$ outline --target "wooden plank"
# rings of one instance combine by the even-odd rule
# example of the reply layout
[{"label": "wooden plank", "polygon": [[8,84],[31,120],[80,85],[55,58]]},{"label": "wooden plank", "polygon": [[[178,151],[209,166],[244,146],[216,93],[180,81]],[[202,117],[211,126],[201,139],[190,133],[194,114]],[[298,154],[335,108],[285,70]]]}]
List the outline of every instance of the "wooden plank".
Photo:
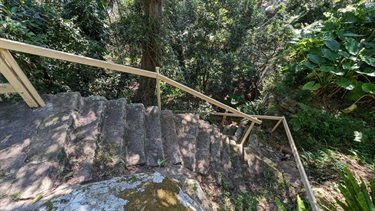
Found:
[{"label": "wooden plank", "polygon": [[303,183],[306,190],[307,195],[311,206],[314,211],[318,211],[319,209],[317,205],[317,202],[315,198],[314,194],[312,190],[306,174],[303,166],[301,161],[296,147],[290,131],[286,120],[287,119],[283,118],[283,122],[284,128],[288,138],[290,145],[291,150],[292,148],[293,155],[297,164],[298,169]]},{"label": "wooden plank", "polygon": [[253,122],[260,124],[263,122],[251,116],[241,112],[218,101],[211,98],[186,86],[175,81],[165,76],[161,75],[160,74],[160,79],[171,85],[184,91],[195,96],[212,104],[229,111],[233,113],[237,114],[241,117],[248,119]]},{"label": "wooden plank", "polygon": [[156,67],[156,71],[157,75],[156,80],[157,95],[157,99],[159,110],[163,109],[161,107],[161,95],[160,86],[160,82],[159,75],[160,75],[159,71],[159,67]]},{"label": "wooden plank", "polygon": [[273,128],[271,131],[271,133],[274,132],[275,129],[279,126],[282,121],[282,120],[281,118]]},{"label": "wooden plank", "polygon": [[39,107],[39,105],[31,95],[28,91],[26,87],[20,82],[17,76],[13,71],[6,63],[4,59],[0,56],[0,67],[1,71],[4,76],[8,81],[16,90],[28,105],[29,107],[33,107],[34,108]]},{"label": "wooden plank", "polygon": [[10,84],[0,84],[0,94],[6,94],[13,93],[17,93],[16,89]]},{"label": "wooden plank", "polygon": [[49,49],[31,45],[14,41],[11,41],[6,39],[0,38],[0,44],[1,48],[17,51],[30,54],[42,56],[50,58],[58,59],[67,61],[87,65],[107,69],[116,70],[122,72],[134,74],[138,75],[152,78],[156,78],[157,74],[154,72],[144,70],[136,68],[129,67],[113,63],[99,60],[86,57],[63,52]]},{"label": "wooden plank", "polygon": [[[229,112],[226,110],[223,116],[223,118],[221,124],[222,125],[226,124],[225,123],[225,122],[227,115],[225,115]],[[213,115],[215,115],[214,113]]]},{"label": "wooden plank", "polygon": [[258,115],[250,115],[256,118],[262,119],[273,120],[282,120],[283,118],[284,117],[272,116]]},{"label": "wooden plank", "polygon": [[248,137],[251,131],[254,126],[254,122],[252,122],[250,126],[244,136],[240,144],[243,145],[246,140]]},{"label": "wooden plank", "polygon": [[44,107],[45,105],[44,101],[43,100],[38,93],[34,87],[30,82],[15,60],[9,51],[1,49],[0,48],[0,52],[2,56],[8,63],[12,68],[14,72],[18,77],[21,83],[23,83],[23,84],[30,94],[38,104],[39,106]]}]

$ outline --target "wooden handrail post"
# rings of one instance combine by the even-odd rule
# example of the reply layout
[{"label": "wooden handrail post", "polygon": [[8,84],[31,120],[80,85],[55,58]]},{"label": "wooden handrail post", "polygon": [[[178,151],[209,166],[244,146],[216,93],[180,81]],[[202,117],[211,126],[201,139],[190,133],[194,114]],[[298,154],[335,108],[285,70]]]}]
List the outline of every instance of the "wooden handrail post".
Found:
[{"label": "wooden handrail post", "polygon": [[312,209],[314,211],[318,211],[319,209],[317,205],[317,202],[315,198],[314,194],[312,190],[303,166],[301,161],[296,147],[290,131],[289,127],[285,118],[284,116],[282,120],[283,122],[284,128],[292,150],[293,155],[297,165],[300,175],[302,179],[303,184],[306,190],[307,195]]},{"label": "wooden handrail post", "polygon": [[274,132],[275,129],[279,126],[283,119],[280,119],[277,123],[273,128],[271,131],[271,133]]},{"label": "wooden handrail post", "polygon": [[243,145],[244,143],[248,137],[251,131],[254,126],[255,122],[251,122],[251,124],[243,138],[240,144]]},{"label": "wooden handrail post", "polygon": [[[225,115],[224,114],[221,124],[224,125],[225,121],[227,116]],[[228,110],[225,110],[225,113],[228,113]]]},{"label": "wooden handrail post", "polygon": [[160,81],[159,77],[160,73],[159,72],[159,67],[156,67],[156,74],[157,72],[156,80],[157,96],[158,106],[160,111],[162,109],[161,106],[161,96],[160,85]]}]

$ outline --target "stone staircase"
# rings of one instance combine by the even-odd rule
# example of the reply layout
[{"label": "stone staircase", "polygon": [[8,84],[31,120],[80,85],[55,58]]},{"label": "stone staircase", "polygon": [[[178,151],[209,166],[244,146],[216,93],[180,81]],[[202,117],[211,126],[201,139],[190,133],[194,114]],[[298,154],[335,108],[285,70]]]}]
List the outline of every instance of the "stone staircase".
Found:
[{"label": "stone staircase", "polygon": [[[211,171],[220,171],[230,181],[231,170],[244,168],[241,158],[242,149],[235,142],[241,140],[242,133],[246,130],[245,126],[232,126],[221,128],[199,119],[199,115],[191,114],[174,114],[168,110],[161,111],[155,106],[145,108],[143,104],[128,104],[125,99],[107,100],[102,97],[81,97],[79,93],[62,93],[55,95],[47,95],[43,97],[46,103],[46,107],[30,110],[24,102],[0,102],[0,207],[12,207],[16,203],[28,203],[37,196],[50,194],[57,186],[79,184],[103,179],[97,171],[100,167],[105,172],[112,167],[116,172],[113,176],[123,173],[129,173],[133,169],[157,169],[173,177],[179,174],[185,177],[192,175],[206,175]],[[255,174],[257,169],[252,169]]]}]

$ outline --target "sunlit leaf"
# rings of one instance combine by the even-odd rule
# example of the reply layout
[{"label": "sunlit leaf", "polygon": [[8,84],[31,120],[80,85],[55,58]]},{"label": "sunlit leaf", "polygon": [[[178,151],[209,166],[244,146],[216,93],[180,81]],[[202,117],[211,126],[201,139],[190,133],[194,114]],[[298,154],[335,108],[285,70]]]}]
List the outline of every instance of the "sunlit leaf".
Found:
[{"label": "sunlit leaf", "polygon": [[361,142],[362,138],[363,134],[362,136],[362,132],[354,131],[354,141],[359,142]]},{"label": "sunlit leaf", "polygon": [[371,68],[365,68],[363,72],[365,74],[372,77],[375,77],[375,69]]},{"label": "sunlit leaf", "polygon": [[361,48],[361,44],[354,39],[350,38],[349,38],[346,43],[346,44],[345,48],[347,49],[349,53],[353,55],[357,55],[357,54]]},{"label": "sunlit leaf", "polygon": [[337,41],[333,40],[324,40],[325,45],[329,48],[334,51],[338,51],[340,47],[340,45]]},{"label": "sunlit leaf", "polygon": [[297,195],[297,211],[307,211],[306,207],[302,199],[301,199],[299,195]]},{"label": "sunlit leaf", "polygon": [[355,63],[354,64],[350,64],[352,63],[348,61],[344,62],[342,64],[343,69],[350,70],[358,69],[359,67],[359,65]]},{"label": "sunlit leaf", "polygon": [[367,93],[374,94],[375,94],[375,84],[369,83],[364,83],[362,86],[362,90]]},{"label": "sunlit leaf", "polygon": [[331,50],[325,48],[321,50],[325,58],[327,58],[332,61],[334,61],[340,56],[336,53],[331,51]]},{"label": "sunlit leaf", "polygon": [[322,86],[318,83],[315,83],[315,81],[311,81],[307,83],[303,86],[303,88],[301,89],[306,90],[313,91],[317,90]]},{"label": "sunlit leaf", "polygon": [[357,105],[355,104],[353,104],[347,108],[343,109],[342,112],[344,113],[348,113],[352,112],[357,109]]},{"label": "sunlit leaf", "polygon": [[344,36],[347,37],[363,37],[364,35],[357,34],[353,33],[345,33]]},{"label": "sunlit leaf", "polygon": [[341,69],[335,68],[330,72],[336,75],[341,76],[345,74],[345,71]]},{"label": "sunlit leaf", "polygon": [[321,64],[325,62],[326,60],[322,57],[312,54],[307,54],[307,57],[308,59],[316,64]]},{"label": "sunlit leaf", "polygon": [[336,81],[336,84],[339,86],[348,90],[353,90],[355,86],[350,80],[344,77],[341,77],[340,79]]},{"label": "sunlit leaf", "polygon": [[362,57],[362,60],[366,62],[367,64],[372,66],[375,67],[375,58],[371,58],[366,56],[367,57]]}]

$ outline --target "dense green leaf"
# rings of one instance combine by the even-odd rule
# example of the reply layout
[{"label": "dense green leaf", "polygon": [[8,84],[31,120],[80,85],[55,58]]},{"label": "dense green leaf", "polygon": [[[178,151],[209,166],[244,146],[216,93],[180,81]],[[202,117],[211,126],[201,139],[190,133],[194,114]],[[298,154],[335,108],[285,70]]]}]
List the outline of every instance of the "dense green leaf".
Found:
[{"label": "dense green leaf", "polygon": [[366,57],[362,57],[362,60],[366,62],[367,64],[372,66],[375,67],[375,58],[371,58],[370,56],[364,56]]},{"label": "dense green leaf", "polygon": [[287,210],[283,204],[280,200],[280,199],[276,197],[275,200],[276,205],[278,209],[278,211],[287,211]]},{"label": "dense green leaf", "polygon": [[375,77],[375,69],[373,68],[365,68],[363,72],[365,74],[372,77]]},{"label": "dense green leaf", "polygon": [[319,68],[316,69],[323,72],[329,72],[327,73],[334,72],[335,68],[336,67],[330,66],[322,66]]},{"label": "dense green leaf", "polygon": [[375,84],[371,83],[364,83],[362,86],[362,90],[367,93],[374,94],[375,94]]},{"label": "dense green leaf", "polygon": [[336,84],[339,86],[348,90],[353,90],[355,86],[350,80],[344,77],[342,77],[336,81]]},{"label": "dense green leaf", "polygon": [[339,51],[338,49],[338,54],[345,57],[345,58],[349,58],[350,56],[350,54],[345,51],[340,49]]},{"label": "dense green leaf", "polygon": [[303,62],[302,64],[307,67],[311,69],[315,69],[317,66],[314,64],[310,62]]},{"label": "dense green leaf", "polygon": [[337,52],[340,48],[340,43],[336,42],[338,41],[332,40],[324,40],[325,45],[332,50]]},{"label": "dense green leaf", "polygon": [[325,60],[324,58],[317,55],[311,54],[307,54],[307,57],[308,59],[316,64],[322,64],[326,61]]},{"label": "dense green leaf", "polygon": [[352,64],[351,62],[347,61],[343,62],[342,65],[343,69],[350,70],[352,70],[359,69],[359,65],[356,63]]},{"label": "dense green leaf", "polygon": [[307,83],[303,86],[302,90],[303,89],[304,90],[308,90],[313,91],[317,90],[322,86],[318,83],[315,83],[315,81],[311,81]]},{"label": "dense green leaf", "polygon": [[307,211],[307,209],[303,201],[300,197],[301,196],[297,195],[297,211]]},{"label": "dense green leaf", "polygon": [[336,53],[331,51],[331,50],[324,48],[323,47],[322,52],[325,58],[327,58],[332,61],[334,61],[340,56]]},{"label": "dense green leaf", "polygon": [[344,75],[346,71],[342,69],[336,68],[332,68],[334,69],[330,72],[336,75],[340,76]]},{"label": "dense green leaf", "polygon": [[357,55],[359,51],[361,48],[361,44],[354,39],[353,38],[349,38],[346,43],[345,47],[348,51],[349,53],[353,55]]},{"label": "dense green leaf", "polygon": [[346,37],[363,37],[364,35],[357,34],[353,33],[344,33],[346,34],[342,34]]}]

